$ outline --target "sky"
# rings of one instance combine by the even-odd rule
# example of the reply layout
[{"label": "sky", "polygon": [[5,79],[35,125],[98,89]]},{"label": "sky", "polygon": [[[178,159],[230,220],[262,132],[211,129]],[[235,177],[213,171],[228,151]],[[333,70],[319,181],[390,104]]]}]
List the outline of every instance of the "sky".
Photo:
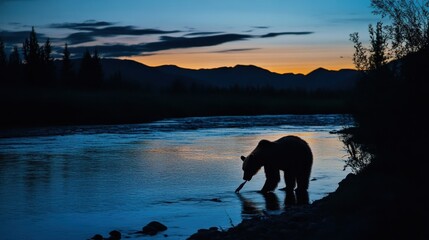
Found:
[{"label": "sky", "polygon": [[60,58],[66,42],[73,57],[81,57],[86,49],[93,52],[96,48],[101,56],[135,60],[150,66],[171,65],[194,69],[241,65],[254,65],[279,73],[302,73],[306,74],[319,67],[334,70],[345,68],[354,68],[352,60],[353,44],[349,40],[349,33],[359,32],[365,43],[367,35],[368,24],[376,22],[377,18],[371,13],[370,0],[205,0],[0,0],[0,37],[6,45],[6,51],[10,51],[13,46],[20,46],[34,26],[40,45],[49,38],[54,48],[54,57]]}]

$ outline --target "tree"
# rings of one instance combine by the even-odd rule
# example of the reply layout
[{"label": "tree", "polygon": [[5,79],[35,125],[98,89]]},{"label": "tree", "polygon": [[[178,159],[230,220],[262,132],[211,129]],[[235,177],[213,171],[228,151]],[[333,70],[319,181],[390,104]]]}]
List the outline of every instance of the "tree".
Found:
[{"label": "tree", "polygon": [[41,76],[46,83],[51,84],[54,82],[55,74],[54,70],[53,59],[51,55],[52,51],[52,48],[51,43],[49,38],[48,38],[43,46],[40,50],[41,56],[40,54],[40,59],[42,63],[42,76]]},{"label": "tree", "polygon": [[[410,157],[425,138],[424,130],[428,122],[422,115],[426,108],[428,83],[427,78],[429,66],[429,46],[428,42],[429,8],[429,0],[372,0],[373,13],[381,15],[383,19],[374,27],[369,25],[370,42],[369,47],[365,48],[359,39],[358,33],[351,34],[350,38],[355,46],[355,52],[353,60],[357,69],[364,70],[365,74],[357,85],[354,102],[354,118],[359,129],[348,142],[362,144],[361,147],[351,146],[351,153],[361,148],[372,154],[363,156],[377,156],[376,165],[387,171],[394,170],[414,177],[420,174],[416,170],[425,168],[419,157]],[[372,161],[365,158],[351,158],[356,164],[356,159],[365,165]],[[397,139],[406,139],[406,143],[398,144]],[[404,167],[403,159],[411,159]]]},{"label": "tree", "polygon": [[103,77],[103,72],[101,62],[97,49],[95,49],[92,58],[92,65],[93,77],[91,85],[94,87],[100,87],[102,83]]},{"label": "tree", "polygon": [[7,60],[5,50],[4,42],[0,39],[0,70],[4,70],[6,68],[7,64]]},{"label": "tree", "polygon": [[33,26],[29,36],[29,38],[26,38],[23,44],[24,65],[26,72],[26,77],[29,82],[36,85],[47,85],[52,84],[55,75],[53,65],[53,60],[51,56],[52,49],[51,44],[49,39],[46,40],[45,44],[41,47],[38,42],[37,35]]},{"label": "tree", "polygon": [[26,38],[23,44],[23,51],[25,68],[26,72],[26,76],[27,80],[33,84],[40,84],[41,78],[41,64],[42,66],[41,58],[42,52],[37,39],[36,33],[33,26],[29,36],[29,38]]},{"label": "tree", "polygon": [[370,44],[369,48],[365,48],[359,38],[359,34],[357,32],[350,34],[350,39],[354,44],[355,52],[353,56],[353,61],[357,69],[362,71],[373,70],[379,70],[386,64],[389,59],[390,53],[388,47],[388,37],[387,33],[383,29],[383,23],[379,21],[376,25],[375,30],[372,24],[369,24],[368,30],[370,37]]},{"label": "tree", "polygon": [[0,75],[2,79],[2,82],[1,80],[0,84],[4,83],[4,82],[6,79],[7,73],[6,75],[7,67],[7,60],[5,50],[4,43],[0,38]]},{"label": "tree", "polygon": [[13,50],[9,56],[9,66],[18,65],[22,64],[21,63],[21,61],[17,46],[14,46]]},{"label": "tree", "polygon": [[375,30],[371,24],[369,26],[370,42],[370,46],[369,53],[370,51],[369,62],[369,68],[372,70],[378,70],[382,68],[387,62],[389,53],[388,54],[387,43],[387,35],[383,30],[383,23],[381,22],[377,22]]},{"label": "tree", "polygon": [[29,38],[26,38],[23,44],[23,51],[25,63],[29,65],[30,66],[39,64],[40,56],[40,48],[34,28],[33,26]]},{"label": "tree", "polygon": [[409,53],[416,52],[429,46],[429,0],[371,0],[371,6],[374,8],[373,13],[377,15],[381,15],[382,18],[388,18],[390,23],[387,27],[391,39],[392,49],[398,59],[405,56]]},{"label": "tree", "polygon": [[79,75],[79,79],[80,85],[86,88],[90,88],[92,89],[97,88],[101,86],[103,76],[101,62],[96,49],[91,57],[89,50],[86,50],[81,61],[81,63]]},{"label": "tree", "polygon": [[66,43],[64,47],[62,60],[61,77],[62,83],[66,85],[70,85],[73,84],[74,75],[73,68],[70,58],[70,53],[68,49],[68,44]]},{"label": "tree", "polygon": [[90,81],[91,75],[91,60],[92,58],[90,53],[88,49],[86,49],[83,55],[80,66],[79,75],[79,80],[78,82],[81,87],[88,86],[88,82]]},{"label": "tree", "polygon": [[45,43],[42,50],[43,50],[43,60],[45,63],[49,63],[53,61],[53,60],[51,56],[52,51],[52,47],[50,41],[50,39],[48,38]]},{"label": "tree", "polygon": [[8,69],[7,73],[9,81],[16,84],[21,80],[22,76],[22,65],[20,56],[18,51],[18,47],[16,46],[14,46],[14,47],[10,55],[9,54]]},{"label": "tree", "polygon": [[359,37],[359,33],[355,32],[355,33],[350,34],[350,39],[354,44],[355,52],[353,56],[353,61],[357,70],[361,71],[365,71],[369,69],[368,57],[367,56],[367,51],[363,46],[362,42],[361,42]]}]

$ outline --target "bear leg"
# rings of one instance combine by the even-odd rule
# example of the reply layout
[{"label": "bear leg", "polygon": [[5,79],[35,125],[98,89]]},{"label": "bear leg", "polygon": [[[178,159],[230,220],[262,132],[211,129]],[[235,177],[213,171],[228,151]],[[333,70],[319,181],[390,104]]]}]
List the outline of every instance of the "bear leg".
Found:
[{"label": "bear leg", "polygon": [[278,169],[273,169],[267,168],[265,167],[266,180],[264,185],[260,192],[263,193],[265,193],[273,191],[277,187],[278,183],[280,180],[280,174]]},{"label": "bear leg", "polygon": [[284,176],[286,186],[285,188],[286,194],[285,201],[285,205],[292,205],[296,204],[296,199],[294,190],[296,185],[296,180],[295,176],[291,173],[290,172],[286,173],[285,171]]},{"label": "bear leg", "polygon": [[308,172],[306,172],[297,177],[297,187],[296,191],[297,201],[298,204],[309,204],[309,199],[308,190],[307,192],[309,185],[310,173]]},{"label": "bear leg", "polygon": [[304,205],[309,204],[309,195],[307,190],[297,189],[296,192],[297,204]]}]

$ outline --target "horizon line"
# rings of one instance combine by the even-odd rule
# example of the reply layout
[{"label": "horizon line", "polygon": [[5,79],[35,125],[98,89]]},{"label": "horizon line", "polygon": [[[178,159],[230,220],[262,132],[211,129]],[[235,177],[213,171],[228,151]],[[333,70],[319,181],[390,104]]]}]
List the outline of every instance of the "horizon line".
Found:
[{"label": "horizon line", "polygon": [[177,64],[171,64],[167,63],[163,64],[148,64],[142,61],[137,60],[130,58],[124,57],[126,58],[111,58],[107,57],[102,59],[108,59],[127,60],[132,61],[151,67],[173,66],[178,67],[183,69],[194,70],[209,70],[221,68],[233,68],[239,66],[252,66],[269,71],[270,72],[282,75],[287,74],[292,74],[299,75],[297,74],[307,75],[314,71],[318,70],[319,69],[324,69],[328,71],[352,70],[357,70],[357,69],[350,67],[345,67],[329,68],[321,66],[310,69],[312,70],[307,70],[307,72],[303,72],[298,70],[297,71],[287,72],[282,72],[274,70],[272,68],[260,66],[261,65],[251,64],[247,64],[237,63],[233,65],[220,65],[213,67],[187,67],[181,66]]}]

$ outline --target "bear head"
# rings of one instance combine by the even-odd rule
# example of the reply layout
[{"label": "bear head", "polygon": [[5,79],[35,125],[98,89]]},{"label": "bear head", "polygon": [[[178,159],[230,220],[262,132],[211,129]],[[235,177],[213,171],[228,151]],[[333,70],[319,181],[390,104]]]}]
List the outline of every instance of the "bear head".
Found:
[{"label": "bear head", "polygon": [[244,173],[243,178],[244,180],[249,181],[251,180],[253,176],[257,173],[264,164],[264,159],[266,159],[267,155],[270,151],[269,149],[272,144],[273,143],[267,140],[261,140],[258,144],[257,146],[247,157],[241,156],[241,159],[243,162],[242,168]]}]

